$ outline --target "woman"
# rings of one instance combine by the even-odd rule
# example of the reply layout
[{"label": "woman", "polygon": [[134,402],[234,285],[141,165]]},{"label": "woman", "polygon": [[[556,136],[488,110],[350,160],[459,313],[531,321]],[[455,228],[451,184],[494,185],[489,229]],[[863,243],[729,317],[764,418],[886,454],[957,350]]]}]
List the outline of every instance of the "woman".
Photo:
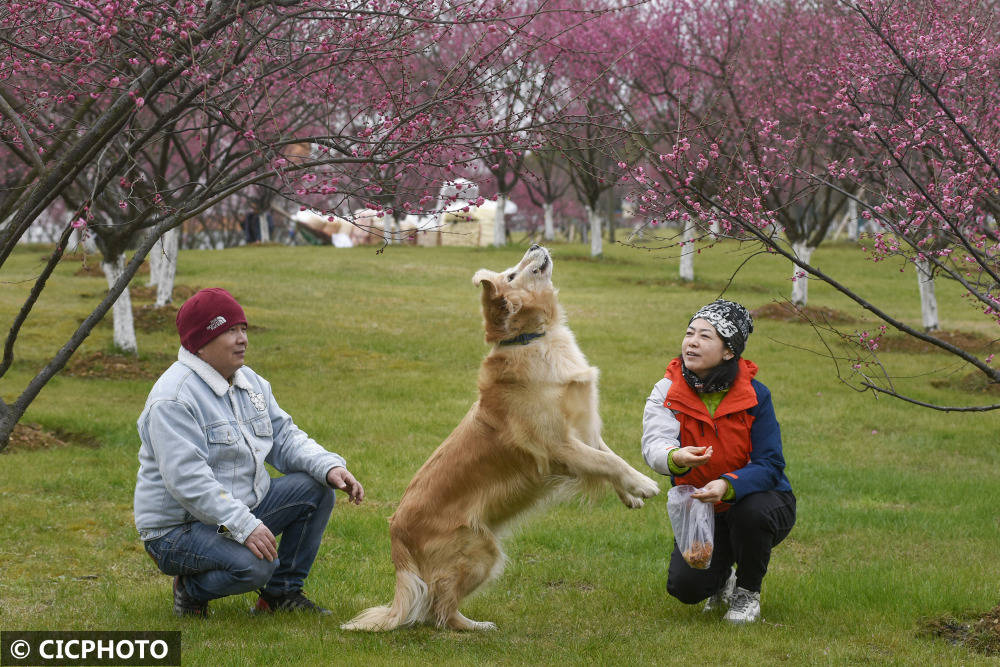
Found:
[{"label": "woman", "polygon": [[642,453],[648,465],[661,474],[670,475],[672,484],[690,484],[699,489],[692,497],[715,506],[714,551],[710,566],[703,570],[692,568],[684,560],[675,541],[668,572],[667,592],[688,605],[708,598],[704,611],[729,606],[724,619],[737,624],[756,622],[760,615],[760,590],[772,549],[787,536],[795,522],[795,499],[784,470],[780,431],[767,387],[754,379],[758,366],[741,357],[754,322],[742,304],[718,299],[699,310],[691,319],[682,342],[681,355],[670,362],[663,379],[656,383],[645,405],[643,423]]}]

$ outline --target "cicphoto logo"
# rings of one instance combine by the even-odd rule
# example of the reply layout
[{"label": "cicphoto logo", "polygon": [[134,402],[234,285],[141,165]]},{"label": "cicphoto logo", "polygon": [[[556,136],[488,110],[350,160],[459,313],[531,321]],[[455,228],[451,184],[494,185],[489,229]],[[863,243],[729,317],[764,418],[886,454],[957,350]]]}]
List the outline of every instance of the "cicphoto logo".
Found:
[{"label": "cicphoto logo", "polygon": [[2,631],[0,635],[0,665],[181,665],[181,633],[177,631]]}]

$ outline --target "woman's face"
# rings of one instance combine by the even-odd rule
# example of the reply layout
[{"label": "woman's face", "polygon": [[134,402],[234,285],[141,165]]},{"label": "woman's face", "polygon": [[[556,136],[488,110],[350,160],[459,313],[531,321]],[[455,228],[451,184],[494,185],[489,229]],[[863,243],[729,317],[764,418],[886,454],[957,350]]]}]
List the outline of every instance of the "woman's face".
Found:
[{"label": "woman's face", "polygon": [[731,359],[734,355],[726,346],[714,327],[706,320],[699,318],[692,321],[689,325],[682,342],[681,356],[685,366],[697,375],[703,378],[713,369],[724,361]]}]

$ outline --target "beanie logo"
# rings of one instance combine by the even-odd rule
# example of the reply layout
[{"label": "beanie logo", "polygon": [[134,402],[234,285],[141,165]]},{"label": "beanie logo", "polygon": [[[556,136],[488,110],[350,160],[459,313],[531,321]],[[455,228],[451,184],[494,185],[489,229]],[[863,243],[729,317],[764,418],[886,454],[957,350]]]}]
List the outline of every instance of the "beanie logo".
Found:
[{"label": "beanie logo", "polygon": [[226,318],[220,315],[215,317],[207,326],[206,329],[210,331],[214,330],[226,324],[227,321]]}]

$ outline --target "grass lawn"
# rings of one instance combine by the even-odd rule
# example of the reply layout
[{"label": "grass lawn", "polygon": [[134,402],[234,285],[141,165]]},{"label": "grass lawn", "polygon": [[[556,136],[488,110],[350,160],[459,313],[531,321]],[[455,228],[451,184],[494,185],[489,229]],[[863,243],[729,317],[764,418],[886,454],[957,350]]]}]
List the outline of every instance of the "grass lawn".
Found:
[{"label": "grass lawn", "polygon": [[[306,592],[335,611],[332,618],[249,617],[252,595],[215,601],[208,621],[177,619],[170,612],[170,579],[158,572],[137,541],[131,514],[138,442],[134,424],[153,380],[175,357],[178,344],[171,313],[139,334],[140,356],[136,363],[110,364],[111,324],[102,323],[76,355],[77,362],[46,386],[23,420],[58,434],[66,444],[30,450],[15,448],[0,458],[0,630],[110,629],[182,630],[185,665],[304,664],[844,664],[995,664],[995,658],[926,634],[928,621],[981,615],[1000,604],[998,581],[1000,443],[997,414],[948,414],[856,392],[838,381],[811,328],[799,323],[759,318],[745,354],[762,367],[758,378],[770,387],[782,428],[788,475],[798,498],[798,524],[775,551],[762,593],[763,624],[737,629],[666,596],[665,583],[670,544],[665,491],[638,511],[626,511],[611,491],[595,502],[568,501],[532,514],[505,544],[510,562],[502,578],[462,607],[468,617],[497,623],[493,633],[467,634],[421,628],[374,635],[345,633],[337,626],[363,608],[390,600],[393,580],[387,522],[409,478],[475,401],[477,367],[486,352],[473,273],[480,266],[498,270],[514,263],[524,250],[392,247],[379,256],[370,248],[264,246],[182,253],[178,270],[178,290],[225,286],[243,303],[251,325],[248,364],[271,381],[280,404],[317,440],[345,457],[369,496],[361,507],[337,504]],[[569,322],[590,362],[600,368],[604,438],[613,449],[646,472],[639,450],[643,402],[678,347],[691,312],[719,295],[746,254],[733,243],[697,255],[695,284],[678,284],[676,257],[608,246],[603,261],[591,261],[582,246],[553,245],[554,275]],[[80,272],[80,261],[67,260],[55,273],[19,343],[15,364],[0,385],[2,399],[11,400],[87,314],[107,287],[103,277]],[[854,247],[831,245],[817,249],[813,262],[851,284],[866,284],[896,315],[920,325],[915,276],[868,263]],[[932,378],[957,378],[967,371],[942,353],[887,352],[900,386],[925,401],[953,405],[998,401]],[[791,266],[772,256],[757,256],[739,271],[725,295],[757,309],[790,294]],[[0,313],[16,313],[48,248],[26,247],[5,264],[0,289]],[[987,333],[953,285],[938,285],[942,324],[950,330]],[[862,310],[814,281],[809,302],[860,319],[852,328],[874,328]],[[136,297],[136,312],[150,300]]]}]

